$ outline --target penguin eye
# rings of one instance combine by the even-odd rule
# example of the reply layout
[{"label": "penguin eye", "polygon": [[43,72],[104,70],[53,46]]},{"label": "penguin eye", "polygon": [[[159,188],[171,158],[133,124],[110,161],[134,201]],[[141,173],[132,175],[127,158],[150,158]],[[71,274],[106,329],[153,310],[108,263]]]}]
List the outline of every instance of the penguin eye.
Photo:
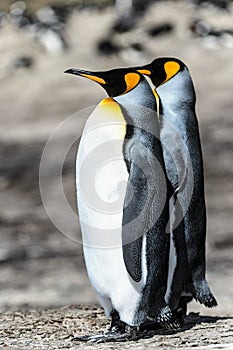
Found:
[{"label": "penguin eye", "polygon": [[124,77],[126,85],[126,91],[125,89],[124,94],[130,91],[136,87],[140,81],[141,78],[139,74],[135,73],[126,73]]},{"label": "penguin eye", "polygon": [[169,61],[164,64],[164,68],[166,75],[166,79],[162,82],[164,83],[171,79],[171,78],[179,72],[180,68],[180,67],[179,63],[178,63],[174,61]]}]

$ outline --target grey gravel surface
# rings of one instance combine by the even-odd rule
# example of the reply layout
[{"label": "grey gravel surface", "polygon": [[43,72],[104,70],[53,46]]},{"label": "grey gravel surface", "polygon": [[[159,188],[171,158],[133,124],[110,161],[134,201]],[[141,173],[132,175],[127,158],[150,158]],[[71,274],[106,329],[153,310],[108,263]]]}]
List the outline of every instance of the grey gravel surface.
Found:
[{"label": "grey gravel surface", "polygon": [[68,348],[73,349],[80,347],[83,349],[121,349],[122,347],[126,349],[142,349],[146,348],[155,349],[181,349],[206,347],[211,345],[210,349],[219,349],[224,348],[233,349],[233,318],[221,317],[200,316],[196,313],[190,313],[186,319],[185,323],[181,330],[177,332],[173,332],[165,330],[151,330],[143,334],[141,339],[137,341],[129,341],[122,343],[117,343],[95,344],[75,342],[72,341],[73,337],[89,334],[97,334],[107,330],[109,323],[100,307],[90,306],[71,305],[73,306],[56,309],[7,312],[0,314],[0,347],[15,347],[21,349],[48,349],[55,350]]}]

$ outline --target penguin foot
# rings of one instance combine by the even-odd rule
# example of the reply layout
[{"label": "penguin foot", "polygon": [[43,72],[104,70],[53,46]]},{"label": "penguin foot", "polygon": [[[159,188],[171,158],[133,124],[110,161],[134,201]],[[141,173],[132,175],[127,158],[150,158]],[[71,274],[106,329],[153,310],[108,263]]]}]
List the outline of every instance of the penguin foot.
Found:
[{"label": "penguin foot", "polygon": [[156,318],[157,323],[164,327],[163,328],[171,330],[175,330],[173,331],[180,329],[181,325],[180,321],[174,316],[169,306],[167,306],[159,310],[159,312]]},{"label": "penguin foot", "polygon": [[110,329],[109,327],[109,331],[113,332],[120,333],[124,332],[126,324],[127,323],[122,322],[120,319],[119,313],[114,309],[110,314],[112,319]]},{"label": "penguin foot", "polygon": [[179,307],[177,307],[174,311],[173,309],[173,314],[175,318],[179,321],[180,325],[183,325],[185,317],[186,317],[186,314],[183,308]]},{"label": "penguin foot", "polygon": [[187,304],[192,300],[192,296],[181,296],[179,302],[178,307],[172,311],[174,317],[179,320],[179,321],[182,325],[187,314]]},{"label": "penguin foot", "polygon": [[77,337],[73,338],[72,341],[76,341],[94,343],[118,342],[122,342],[132,340],[138,340],[143,337],[143,333],[139,333],[136,327],[125,325],[125,327],[124,332],[118,332],[110,330],[102,334],[96,335],[85,336]]},{"label": "penguin foot", "polygon": [[209,308],[216,307],[218,304],[207,283],[207,281],[202,281],[202,282],[195,285],[195,299],[201,303],[202,304]]},{"label": "penguin foot", "polygon": [[142,331],[146,332],[151,331],[159,330],[163,329],[162,325],[158,324],[155,320],[148,320],[144,322],[139,326],[139,330]]}]

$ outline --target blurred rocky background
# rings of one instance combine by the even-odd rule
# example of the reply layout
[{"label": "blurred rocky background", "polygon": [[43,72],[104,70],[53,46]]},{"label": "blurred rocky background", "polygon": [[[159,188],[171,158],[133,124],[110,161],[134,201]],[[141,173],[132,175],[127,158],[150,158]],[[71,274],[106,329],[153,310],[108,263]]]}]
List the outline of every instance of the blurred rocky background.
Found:
[{"label": "blurred rocky background", "polygon": [[[1,0],[0,5],[0,184],[1,191],[0,202],[0,311],[28,308],[54,307],[76,303],[95,303],[97,299],[90,286],[85,270],[81,246],[65,236],[51,223],[42,204],[39,188],[39,166],[42,153],[48,138],[60,123],[74,113],[97,103],[106,95],[98,86],[86,80],[64,75],[63,70],[72,67],[94,70],[103,70],[115,67],[144,64],[159,56],[175,56],[184,60],[191,70],[197,93],[197,106],[204,157],[208,214],[207,257],[208,280],[219,302],[219,307],[214,310],[208,310],[194,303],[190,304],[190,311],[199,311],[203,314],[229,315],[233,309],[233,237],[232,233],[233,221],[233,97],[233,2],[229,0],[194,1],[112,0],[33,0],[21,1]],[[76,146],[75,144],[66,157],[63,174],[63,182],[67,198],[74,207],[75,199],[74,174]],[[48,164],[47,189],[51,194],[56,190],[56,165],[59,161],[59,146],[63,141],[61,136],[61,142]],[[58,200],[53,210],[62,218],[63,213]],[[80,134],[84,119],[77,126],[77,134]],[[76,237],[80,237],[78,224]]]}]

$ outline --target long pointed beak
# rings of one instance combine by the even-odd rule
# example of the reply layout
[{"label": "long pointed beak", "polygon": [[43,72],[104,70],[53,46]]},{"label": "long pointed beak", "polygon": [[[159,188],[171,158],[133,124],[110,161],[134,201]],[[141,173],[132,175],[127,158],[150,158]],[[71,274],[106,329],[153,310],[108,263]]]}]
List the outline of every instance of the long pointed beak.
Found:
[{"label": "long pointed beak", "polygon": [[67,70],[63,73],[65,73],[77,75],[83,75],[81,74],[91,75],[92,73],[88,71],[76,69],[77,68],[72,68]]},{"label": "long pointed beak", "polygon": [[106,84],[106,82],[105,80],[98,76],[98,72],[91,72],[89,71],[81,70],[74,68],[73,68],[66,70],[64,73],[72,74],[81,76],[87,78],[96,82],[100,84]]}]

